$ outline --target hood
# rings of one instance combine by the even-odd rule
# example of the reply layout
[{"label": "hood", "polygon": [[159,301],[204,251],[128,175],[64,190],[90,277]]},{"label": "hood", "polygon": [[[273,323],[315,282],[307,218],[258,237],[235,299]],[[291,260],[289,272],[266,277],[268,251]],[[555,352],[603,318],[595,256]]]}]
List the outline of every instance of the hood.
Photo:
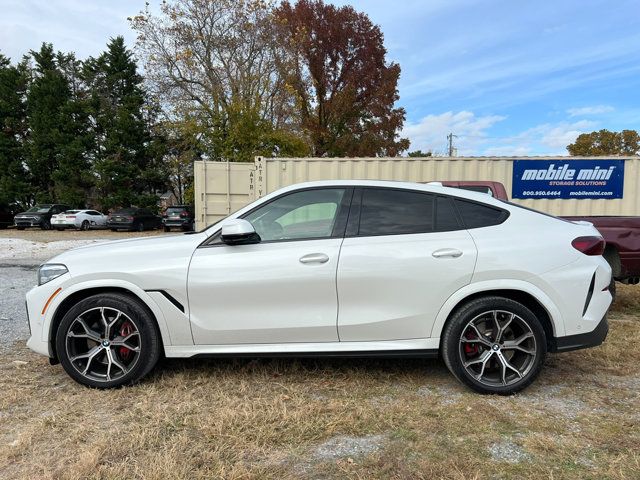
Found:
[{"label": "hood", "polygon": [[36,217],[40,217],[45,214],[41,213],[35,212],[28,212],[24,211],[26,212],[21,212],[16,214],[16,216],[23,216]]},{"label": "hood", "polygon": [[67,251],[51,259],[45,263],[59,263],[66,264],[73,276],[74,269],[100,271],[111,270],[115,271],[130,269],[131,265],[143,260],[160,263],[173,256],[190,255],[200,243],[208,237],[202,233],[187,235],[183,234],[136,238],[110,241],[80,246]]}]

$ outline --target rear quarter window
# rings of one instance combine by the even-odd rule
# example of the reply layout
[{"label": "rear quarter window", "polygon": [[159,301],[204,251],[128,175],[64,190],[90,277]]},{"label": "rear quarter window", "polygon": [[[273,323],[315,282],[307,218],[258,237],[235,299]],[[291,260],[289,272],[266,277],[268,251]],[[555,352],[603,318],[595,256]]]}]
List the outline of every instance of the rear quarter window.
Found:
[{"label": "rear quarter window", "polygon": [[491,226],[500,224],[508,218],[509,213],[503,209],[480,203],[456,199],[455,204],[459,214],[466,228],[469,229]]}]

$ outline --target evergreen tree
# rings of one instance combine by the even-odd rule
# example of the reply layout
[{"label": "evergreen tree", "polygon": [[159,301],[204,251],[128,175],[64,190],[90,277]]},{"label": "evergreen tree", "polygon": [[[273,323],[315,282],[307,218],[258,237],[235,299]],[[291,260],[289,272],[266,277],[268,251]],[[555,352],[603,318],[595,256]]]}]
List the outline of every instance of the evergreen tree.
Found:
[{"label": "evergreen tree", "polygon": [[31,55],[35,63],[32,81],[27,96],[27,112],[29,127],[27,163],[30,173],[30,177],[37,202],[54,201],[55,197],[55,188],[53,173],[58,169],[63,141],[63,135],[61,129],[65,121],[63,110],[71,97],[71,91],[67,80],[57,66],[56,57],[52,45],[44,43],[39,51],[32,51]]},{"label": "evergreen tree", "polygon": [[84,74],[92,93],[91,103],[95,124],[95,138],[96,142],[94,167],[97,178],[97,187],[103,209],[133,205],[155,207],[158,198],[155,192],[166,187],[159,165],[162,153],[152,141],[149,125],[153,120],[154,110],[148,107],[146,93],[142,85],[143,78],[138,74],[136,64],[122,37],[117,37],[109,42],[107,51],[97,58],[91,58],[85,62]]},{"label": "evergreen tree", "polygon": [[57,58],[58,67],[66,79],[71,92],[70,98],[63,106],[60,113],[64,123],[60,126],[61,140],[59,147],[59,159],[57,169],[53,172],[54,190],[56,200],[66,204],[78,207],[86,206],[88,196],[95,179],[91,171],[91,165],[89,154],[94,144],[93,132],[91,128],[90,103],[87,91],[80,78],[81,64],[73,54],[64,55],[58,53]]},{"label": "evergreen tree", "polygon": [[29,185],[26,178],[24,141],[27,131],[25,98],[28,81],[28,77],[26,64],[22,63],[17,66],[12,66],[8,58],[0,54],[0,205],[6,205],[17,203],[23,206],[29,202]]}]

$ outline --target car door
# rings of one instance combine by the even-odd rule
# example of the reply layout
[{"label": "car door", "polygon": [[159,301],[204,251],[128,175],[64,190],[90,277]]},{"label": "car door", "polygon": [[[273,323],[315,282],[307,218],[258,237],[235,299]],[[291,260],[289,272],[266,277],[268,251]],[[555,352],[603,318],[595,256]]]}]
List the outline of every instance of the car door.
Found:
[{"label": "car door", "polygon": [[350,188],[315,188],[289,192],[255,208],[242,217],[253,225],[261,240],[259,244],[229,246],[221,242],[217,233],[210,241],[196,250],[191,261],[188,278],[189,306],[193,337],[196,344],[236,344],[314,342],[337,342],[337,312],[336,273],[352,192]]},{"label": "car door", "polygon": [[475,245],[469,233],[463,228],[451,198],[417,191],[383,188],[364,188],[355,194],[346,237],[341,250],[337,278],[339,305],[338,332],[341,341],[376,341],[427,338],[439,310],[448,297],[471,280],[477,254]]}]

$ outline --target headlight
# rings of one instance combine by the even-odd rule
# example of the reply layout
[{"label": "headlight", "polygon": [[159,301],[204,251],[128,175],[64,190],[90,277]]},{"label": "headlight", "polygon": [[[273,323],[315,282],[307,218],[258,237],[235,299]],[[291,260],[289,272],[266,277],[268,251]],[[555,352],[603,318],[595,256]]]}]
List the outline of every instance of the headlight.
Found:
[{"label": "headlight", "polygon": [[60,264],[44,264],[39,268],[38,273],[38,285],[42,285],[68,272],[67,266]]}]

